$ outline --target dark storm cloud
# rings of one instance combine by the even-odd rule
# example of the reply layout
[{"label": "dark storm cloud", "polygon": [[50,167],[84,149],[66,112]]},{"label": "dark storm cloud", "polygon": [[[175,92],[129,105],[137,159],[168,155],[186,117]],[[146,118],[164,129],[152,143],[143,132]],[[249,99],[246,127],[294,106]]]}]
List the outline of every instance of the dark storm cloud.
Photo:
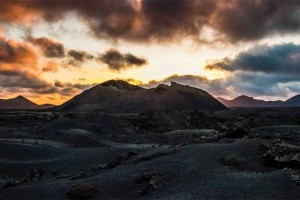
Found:
[{"label": "dark storm cloud", "polygon": [[37,65],[38,63],[38,56],[35,51],[31,45],[25,42],[18,42],[13,40],[9,40],[5,38],[0,36],[0,84],[1,88],[5,91],[14,91],[29,90],[33,92],[38,93],[41,91],[45,91],[51,89],[52,85],[41,78],[39,72],[40,71]]},{"label": "dark storm cloud", "polygon": [[201,31],[202,28],[209,23],[210,18],[217,6],[214,0],[206,0],[200,1],[194,0],[164,0],[160,1],[154,0],[143,0],[142,5],[141,14],[144,21],[143,25],[143,30],[140,36],[145,39],[153,39],[161,41],[174,39],[172,38],[177,37],[186,37],[190,36],[197,37]]},{"label": "dark storm cloud", "polygon": [[230,66],[231,64],[231,60],[229,58],[225,58],[225,59],[215,62],[211,64],[206,65],[205,68],[207,70],[232,70],[230,67],[232,66]]},{"label": "dark storm cloud", "polygon": [[60,91],[60,95],[63,96],[74,96],[74,95],[79,93],[79,91],[75,88],[70,87],[68,88],[64,88]]},{"label": "dark storm cloud", "polygon": [[291,33],[297,33],[300,29],[299,13],[300,9],[300,1],[294,0],[255,0],[251,1],[247,0],[238,0],[222,1],[220,0],[221,3],[212,21],[215,28],[218,32],[233,42],[238,41],[247,41],[259,39],[269,35]]},{"label": "dark storm cloud", "polygon": [[9,66],[3,66],[4,64],[8,65],[17,64],[27,65],[31,65],[32,67],[37,64],[37,56],[34,50],[29,44],[23,43],[19,43],[15,41],[11,40],[8,40],[0,36],[0,62],[1,64],[0,69],[6,67],[6,68]]},{"label": "dark storm cloud", "polygon": [[97,83],[89,84],[72,83],[56,81],[55,83],[55,87],[59,90],[59,94],[62,96],[73,96],[80,93],[85,90],[90,88],[98,84],[95,84]]},{"label": "dark storm cloud", "polygon": [[286,43],[288,44],[274,45],[275,46],[264,45],[256,46],[248,50],[237,55],[233,60],[225,59],[217,63],[205,66],[207,70],[220,70],[235,71],[239,70],[241,71],[260,72],[276,74],[281,74],[290,75],[294,76],[296,74],[300,75],[300,45],[296,45],[292,43]]},{"label": "dark storm cloud", "polygon": [[138,67],[147,64],[147,60],[141,57],[138,57],[134,55],[129,53],[123,54],[116,49],[110,49],[105,52],[99,55],[98,57],[91,54],[85,51],[76,50],[72,50],[68,51],[67,64],[67,66],[70,66],[79,67],[84,63],[88,61],[95,61],[99,62],[99,61],[108,65],[109,69],[113,70],[118,71],[122,69],[133,67]]},{"label": "dark storm cloud", "polygon": [[18,71],[14,71],[0,70],[0,85],[3,90],[9,92],[19,92],[30,91],[31,93],[38,94],[54,94],[56,93],[61,94],[62,89],[54,86],[50,83],[40,78],[39,76],[31,74],[26,72]]},{"label": "dark storm cloud", "polygon": [[[58,69],[58,63],[53,60],[48,61],[45,66],[41,67],[38,66],[39,62],[38,55],[32,44],[28,43],[28,41],[36,45],[40,46],[44,53],[49,57],[61,57],[63,50],[62,45],[47,38],[31,38],[26,42],[18,42],[14,40],[8,40],[0,35],[0,86],[3,92],[29,92],[33,94],[59,94],[62,96],[68,96],[77,94],[93,85],[94,84],[64,83],[57,82],[54,84],[48,82],[42,78],[42,72],[56,72]],[[81,58],[80,52],[74,53],[68,56],[73,56],[73,59],[82,60],[87,59],[91,56],[86,52]]]},{"label": "dark storm cloud", "polygon": [[[100,37],[110,37],[114,38],[119,37],[124,37],[132,31],[134,20],[137,14],[131,2],[126,0],[122,1],[118,0],[90,0],[86,1],[82,0],[32,0],[28,1],[18,0],[1,0],[0,15],[0,20],[7,22],[27,23],[40,17],[49,22],[54,22],[60,20],[65,17],[67,13],[73,12],[77,13],[80,18],[84,20],[93,32],[96,35]],[[21,10],[18,14],[17,10]]]},{"label": "dark storm cloud", "polygon": [[56,89],[61,96],[73,96],[80,93],[85,90],[90,88],[98,84],[95,83],[93,84],[87,84],[75,83],[63,82],[59,81],[55,81],[54,85]]},{"label": "dark storm cloud", "polygon": [[71,51],[68,51],[68,55],[77,61],[81,62],[85,62],[86,61],[94,58],[94,56],[84,51],[73,50],[69,50]]},{"label": "dark storm cloud", "polygon": [[25,73],[15,72],[0,71],[0,82],[1,88],[5,89],[7,91],[16,91],[24,89],[26,89],[32,93],[37,94],[59,94],[62,96],[72,96],[80,93],[84,90],[85,90],[97,84],[91,84],[69,83],[65,83],[58,81],[57,81],[53,84],[52,84],[41,79],[37,76]]},{"label": "dark storm cloud", "polygon": [[95,84],[88,84],[72,83],[57,81],[55,81],[54,85],[50,85],[47,87],[36,90],[32,90],[32,92],[40,94],[59,94],[61,97],[66,96],[73,96],[80,93],[85,90],[90,88],[91,87],[97,85]]},{"label": "dark storm cloud", "polygon": [[61,88],[65,86],[65,84],[59,81],[55,81],[55,86]]},{"label": "dark storm cloud", "polygon": [[[68,12],[75,12],[88,25],[94,35],[101,38],[123,39],[132,41],[145,42],[149,42],[150,40],[169,41],[177,36],[184,37],[188,35],[196,36],[204,25],[208,23],[209,18],[215,9],[216,5],[213,0],[164,0],[160,1],[154,0],[147,0],[141,1],[140,9],[134,6],[135,1],[131,0],[90,0],[86,1],[78,0],[63,0],[59,1],[47,0],[33,0],[29,1],[15,0],[4,0],[0,9],[0,20],[8,22],[14,22],[25,23],[34,19],[41,17],[47,21],[52,22],[60,20],[65,17]],[[19,10],[23,11],[19,13],[14,11]]]},{"label": "dark storm cloud", "polygon": [[223,81],[223,87],[233,87],[234,89],[232,92],[233,96],[237,96],[243,94],[251,96],[269,96],[286,97],[292,92],[300,92],[300,82],[299,75],[295,74],[296,75],[289,75],[289,76],[282,74],[273,74],[258,72],[243,72],[239,71],[234,73]]},{"label": "dark storm cloud", "polygon": [[42,50],[45,56],[51,58],[63,57],[65,56],[65,52],[63,44],[56,42],[49,38],[44,37],[38,38],[29,37],[27,40],[33,44],[39,46]]},{"label": "dark storm cloud", "polygon": [[125,54],[124,58],[125,58],[126,61],[129,66],[131,65],[140,66],[147,64],[147,60],[143,58],[135,56],[136,55],[129,54]]},{"label": "dark storm cloud", "polygon": [[31,92],[38,94],[53,94],[61,92],[56,88],[52,86],[49,87],[45,88],[44,88],[37,90],[31,90]]},{"label": "dark storm cloud", "polygon": [[199,35],[204,27],[210,27],[218,33],[218,37],[231,42],[248,41],[260,39],[268,36],[277,34],[298,33],[300,29],[300,1],[292,0],[225,0],[142,0],[139,6],[134,0],[90,0],[86,1],[80,0],[32,0],[28,1],[16,0],[2,0],[0,10],[0,20],[6,22],[28,23],[34,19],[42,18],[49,22],[53,22],[63,19],[68,13],[72,12],[77,13],[79,17],[87,24],[94,35],[100,38],[109,38],[117,40],[121,39],[131,41],[139,42],[162,41],[162,42],[189,37],[202,40]]},{"label": "dark storm cloud", "polygon": [[266,95],[264,96],[277,95],[286,96],[289,91],[296,91],[296,87],[300,89],[299,85],[300,81],[299,74],[300,76],[300,45],[296,45],[292,43],[286,43],[288,44],[272,45],[274,46],[264,45],[259,45],[239,54],[231,60],[227,58],[215,63],[206,66],[206,70],[224,70],[231,73],[223,83],[226,87],[232,86],[237,93],[246,93],[253,95]]},{"label": "dark storm cloud", "polygon": [[55,61],[50,61],[46,63],[46,64],[42,69],[43,72],[49,72],[56,73],[58,71],[59,67],[57,62]]},{"label": "dark storm cloud", "polygon": [[263,73],[243,72],[239,72],[235,73],[226,79],[223,84],[227,87],[232,87],[234,90],[235,96],[237,96],[241,94],[245,94],[251,96],[287,96],[287,91],[285,91],[285,89],[280,86],[283,83],[287,83],[291,80],[286,78],[279,75],[271,75]]},{"label": "dark storm cloud", "polygon": [[133,67],[139,67],[144,65],[147,64],[147,60],[141,57],[138,57],[129,53],[125,54],[120,53],[118,50],[114,49],[111,49],[100,55],[99,60],[104,63],[108,65],[109,69],[117,71],[128,68]]},{"label": "dark storm cloud", "polygon": [[299,61],[300,63],[300,45],[297,45],[290,43],[286,44],[271,46],[261,46],[255,47],[246,52],[239,54],[232,64],[232,70],[239,70],[237,69],[248,71],[271,73],[289,74],[293,75],[296,74],[300,74]]},{"label": "dark storm cloud", "polygon": [[67,64],[75,67],[80,67],[81,65],[82,64],[90,60],[94,59],[94,56],[88,53],[88,52],[76,50],[71,50],[67,52],[69,57],[67,62],[69,63]]},{"label": "dark storm cloud", "polygon": [[49,83],[41,79],[37,76],[30,74],[26,72],[10,70],[1,70],[0,68],[0,83],[1,87],[7,87],[5,88],[14,87],[26,88],[35,89],[41,89],[49,86]]},{"label": "dark storm cloud", "polygon": [[85,90],[91,87],[96,85],[96,83],[92,84],[86,84],[74,83],[76,84],[66,82],[56,81],[55,82],[55,86],[59,88],[70,87],[82,90]]}]

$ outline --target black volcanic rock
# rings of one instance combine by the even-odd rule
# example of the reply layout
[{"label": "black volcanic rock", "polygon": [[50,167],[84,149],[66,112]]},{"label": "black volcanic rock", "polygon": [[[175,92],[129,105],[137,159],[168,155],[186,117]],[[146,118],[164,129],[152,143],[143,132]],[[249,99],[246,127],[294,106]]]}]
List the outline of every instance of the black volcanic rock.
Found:
[{"label": "black volcanic rock", "polygon": [[138,113],[147,112],[155,110],[162,111],[187,110],[226,110],[227,108],[206,92],[202,90],[188,86],[182,85],[172,82],[170,86],[165,85],[161,85],[156,88],[146,89],[132,85],[124,81],[115,81],[111,80],[103,83],[83,92],[55,109],[59,111],[93,112],[124,113]]},{"label": "black volcanic rock", "polygon": [[94,197],[96,195],[97,191],[94,186],[84,183],[80,184],[78,184],[74,185],[70,188],[68,192],[68,196],[72,199],[90,199]]},{"label": "black volcanic rock", "polygon": [[299,169],[300,167],[300,150],[299,146],[286,143],[279,141],[275,141],[275,142],[269,145],[262,144],[258,149],[258,153],[262,155],[265,161],[265,164],[269,166],[281,168],[292,168]]},{"label": "black volcanic rock", "polygon": [[54,105],[50,104],[38,105],[22,96],[17,96],[16,98],[8,99],[0,99],[0,109],[5,110],[34,110],[50,108],[54,107]]},{"label": "black volcanic rock", "polygon": [[241,138],[249,134],[249,133],[244,130],[239,128],[239,129],[234,130],[227,133],[226,133],[225,137],[228,138]]},{"label": "black volcanic rock", "polygon": [[40,104],[42,105],[38,105],[38,109],[49,109],[54,107],[57,105],[49,104]]}]

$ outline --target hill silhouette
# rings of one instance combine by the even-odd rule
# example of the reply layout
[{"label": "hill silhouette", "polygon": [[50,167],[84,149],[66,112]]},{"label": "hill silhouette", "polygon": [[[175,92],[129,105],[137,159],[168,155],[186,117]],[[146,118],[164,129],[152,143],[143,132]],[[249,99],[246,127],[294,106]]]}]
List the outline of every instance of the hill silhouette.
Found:
[{"label": "hill silhouette", "polygon": [[219,97],[217,99],[223,104],[228,107],[296,107],[300,106],[300,95],[297,95],[285,101],[279,101],[281,100],[273,101],[267,101],[256,99],[255,98],[243,95],[230,100],[227,100],[223,98]]},{"label": "hill silhouette", "polygon": [[116,80],[110,80],[83,92],[55,109],[55,110],[60,111],[92,112],[124,113],[137,113],[146,112],[154,110],[164,111],[185,110],[190,110],[194,109],[199,110],[226,110],[227,108],[219,102],[207,92],[200,89],[184,85],[182,85],[172,82],[170,86],[161,84],[155,88],[147,89],[138,86],[132,85],[124,81]]},{"label": "hill silhouette", "polygon": [[17,96],[16,98],[6,99],[0,99],[0,109],[5,110],[34,110],[45,109],[54,107],[55,106],[51,104],[47,104],[39,105],[33,102],[22,96]]}]

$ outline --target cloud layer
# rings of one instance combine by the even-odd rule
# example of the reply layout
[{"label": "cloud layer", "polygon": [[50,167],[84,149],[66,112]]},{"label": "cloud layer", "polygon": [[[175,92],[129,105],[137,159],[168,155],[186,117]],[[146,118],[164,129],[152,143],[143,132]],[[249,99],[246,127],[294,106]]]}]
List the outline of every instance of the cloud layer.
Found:
[{"label": "cloud layer", "polygon": [[22,42],[5,38],[4,36],[0,35],[0,83],[1,95],[4,96],[14,93],[19,94],[39,95],[41,94],[49,96],[60,96],[60,98],[71,97],[96,84],[69,83],[57,81],[53,83],[44,79],[44,73],[57,73],[61,68],[65,68],[70,66],[75,67],[80,67],[88,61],[94,61],[96,65],[102,64],[107,64],[108,68],[112,70],[121,70],[135,66],[142,66],[148,62],[144,59],[129,53],[123,54],[116,50],[109,50],[100,55],[93,55],[85,51],[66,49],[63,44],[55,41],[49,38],[43,37],[40,38],[28,37]]},{"label": "cloud layer", "polygon": [[162,41],[167,41],[189,37],[196,39],[205,40],[199,37],[205,27],[209,27],[217,33],[218,37],[231,42],[248,41],[260,39],[270,35],[295,33],[299,32],[300,26],[300,17],[299,12],[300,6],[300,2],[295,0],[256,0],[252,1],[230,0],[225,1],[221,0],[164,0],[160,1],[154,0],[143,0],[139,1],[131,0],[95,0],[81,1],[63,0],[59,1],[47,0],[32,0],[28,1],[18,0],[1,0],[0,21],[12,23],[32,24],[36,20],[41,18],[49,22],[53,22],[61,20],[70,12],[76,13],[89,27],[95,37],[105,38],[118,39],[139,42]]},{"label": "cloud layer", "polygon": [[25,43],[18,43],[13,40],[9,40],[5,38],[0,35],[0,56],[1,68],[6,68],[8,69],[14,66],[9,66],[9,64],[13,64],[15,65],[20,64],[26,66],[35,66],[37,63],[37,56],[33,48],[29,44]]},{"label": "cloud layer", "polygon": [[112,70],[117,71],[128,68],[133,67],[139,67],[144,65],[147,64],[147,60],[144,58],[135,56],[135,55],[129,53],[123,54],[118,51],[119,50],[113,49],[111,49],[100,55],[99,60],[104,63]]},{"label": "cloud layer", "polygon": [[292,43],[287,43],[279,45],[261,45],[255,46],[239,54],[233,58],[225,58],[208,65],[204,68],[207,70],[226,71],[228,76],[218,79],[210,80],[203,76],[199,75],[175,75],[159,80],[152,80],[145,84],[139,83],[139,81],[131,80],[130,81],[148,88],[155,87],[159,84],[169,84],[173,81],[181,84],[185,84],[205,90],[215,96],[235,97],[243,94],[258,97],[273,97],[278,98],[287,97],[298,94],[300,91],[300,64],[300,46]]},{"label": "cloud layer", "polygon": [[[75,14],[79,20],[86,24],[93,36],[103,39],[108,39],[142,43],[159,42],[179,42],[185,38],[207,42],[211,35],[205,35],[208,27],[214,34],[213,40],[232,43],[251,42],[275,35],[298,34],[300,30],[300,1],[292,0],[226,0],[143,0],[139,1],[131,0],[59,0],[2,0],[0,8],[0,23],[24,25],[28,28],[33,27],[37,21],[44,20],[47,24],[62,20],[71,13]],[[26,38],[24,42],[9,40],[0,35],[0,87],[11,91],[26,90],[39,94],[59,93],[63,95],[71,95],[92,85],[84,85],[58,82],[50,83],[43,79],[43,73],[57,73],[61,67],[79,67],[88,61],[95,61],[103,63],[112,71],[118,71],[134,67],[140,67],[147,64],[147,59],[128,53],[122,53],[115,49],[111,49],[97,55],[79,50],[66,49],[63,44],[46,37],[37,38],[31,37]],[[202,88],[216,95],[232,95],[246,93],[250,95],[261,96],[275,95],[285,96],[291,93],[300,91],[299,69],[300,57],[300,46],[292,43],[271,46],[267,45],[259,45],[239,54],[233,59],[227,58],[206,66],[206,70],[220,70],[228,72],[228,76],[224,79],[210,80],[202,76],[185,75],[181,76],[176,75],[168,77],[163,80],[150,82],[147,86],[173,81]],[[41,63],[39,58],[44,58],[47,62]]]},{"label": "cloud layer", "polygon": [[227,78],[226,83],[227,86],[231,85],[237,92],[244,93],[249,93],[253,95],[268,96],[270,95],[287,96],[289,92],[296,92],[300,90],[298,88],[300,81],[299,77],[300,73],[300,46],[292,43],[271,46],[267,45],[262,45],[256,46],[244,52],[239,53],[236,57],[230,60],[228,58],[206,66],[206,70],[222,70],[230,72],[230,76]]},{"label": "cloud layer", "polygon": [[60,58],[65,56],[65,52],[63,44],[56,42],[50,39],[45,37],[37,38],[29,37],[27,40],[33,44],[39,46],[42,50],[45,56],[51,58]]},{"label": "cloud layer", "polygon": [[[10,40],[0,35],[0,85],[2,96],[6,93],[19,93],[42,94],[50,94],[52,95],[57,94],[63,96],[73,96],[93,85],[87,84],[80,84],[62,83],[59,85],[44,80],[42,74],[44,72],[57,72],[59,67],[57,62],[54,60],[50,60],[43,66],[40,65],[40,59],[41,55],[39,55],[40,51],[35,48],[37,46],[41,49],[45,57],[50,58],[60,58],[65,55],[65,51],[63,45],[47,38],[31,38],[22,43],[14,40]],[[83,61],[84,59],[72,54],[74,59]]]}]

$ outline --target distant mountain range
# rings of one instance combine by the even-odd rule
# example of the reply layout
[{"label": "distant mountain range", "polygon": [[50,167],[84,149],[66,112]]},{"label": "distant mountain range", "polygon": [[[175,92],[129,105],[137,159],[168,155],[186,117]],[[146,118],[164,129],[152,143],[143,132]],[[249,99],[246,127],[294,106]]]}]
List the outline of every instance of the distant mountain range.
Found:
[{"label": "distant mountain range", "polygon": [[217,99],[223,104],[228,107],[296,107],[300,106],[300,95],[297,95],[285,101],[267,101],[256,99],[255,98],[243,95],[231,100],[227,100],[223,98],[219,97]]},{"label": "distant mountain range", "polygon": [[189,110],[209,110],[213,111],[220,110],[225,110],[229,107],[295,107],[300,106],[300,95],[297,95],[285,101],[266,101],[243,95],[231,100],[227,100],[223,98],[219,97],[216,99],[208,93],[200,89],[172,82],[170,86],[162,84],[159,85],[155,88],[146,89],[142,87],[130,84],[128,82],[119,80],[109,80],[85,91],[59,106],[48,104],[39,105],[29,100],[22,96],[10,99],[0,99],[0,109],[11,110],[37,110],[53,108],[52,111],[83,112],[96,112],[119,113],[138,113],[151,111],[155,110],[162,111]]},{"label": "distant mountain range", "polygon": [[94,112],[123,113],[137,113],[146,112],[154,110],[164,111],[185,110],[226,110],[227,108],[212,96],[203,90],[184,85],[182,85],[172,82],[170,86],[162,84],[158,85],[156,88],[146,89],[138,86],[132,85],[124,81],[118,80],[112,80],[103,83],[83,92],[60,106],[56,107],[55,110],[60,111]]},{"label": "distant mountain range", "polygon": [[22,96],[18,96],[18,97],[10,99],[0,99],[0,109],[11,110],[37,110],[51,108],[55,107],[55,105],[49,104],[38,105]]}]

